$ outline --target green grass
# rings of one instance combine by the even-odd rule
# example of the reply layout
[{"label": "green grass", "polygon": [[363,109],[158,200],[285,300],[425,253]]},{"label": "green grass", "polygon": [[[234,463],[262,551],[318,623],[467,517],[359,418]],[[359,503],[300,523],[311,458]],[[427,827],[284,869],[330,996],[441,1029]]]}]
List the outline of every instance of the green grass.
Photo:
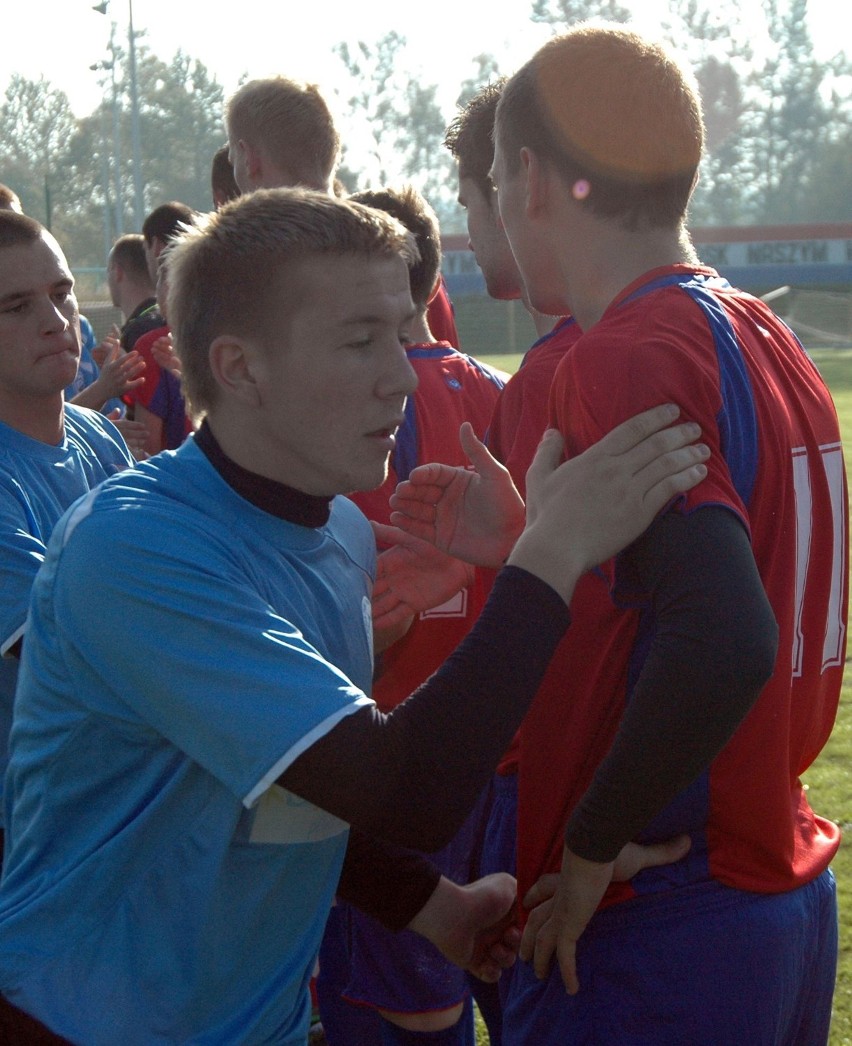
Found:
[{"label": "green grass", "polygon": [[[852,828],[852,677],[847,656],[847,669],[841,694],[840,708],[833,733],[824,750],[805,776],[805,781],[809,789],[809,801],[815,810],[838,823],[847,834]],[[838,886],[840,918],[840,953],[830,1042],[830,1046],[852,1046],[852,847],[848,839],[841,847],[832,865]],[[839,416],[847,462],[852,461],[852,350],[821,350],[812,354],[832,392]]]},{"label": "green grass", "polygon": [[[805,776],[811,805],[820,814],[835,821],[848,833],[852,830],[852,674],[847,670],[842,690],[840,707],[835,727],[828,744]],[[840,848],[833,865],[838,887],[840,919],[840,952],[830,1041],[830,1046],[852,1046],[852,846],[851,837]],[[836,404],[848,462],[852,461],[852,350],[832,350],[813,350],[812,355],[831,390]],[[516,370],[521,357],[517,355],[482,355],[483,360],[510,372]],[[477,1026],[477,1046],[488,1046],[488,1035],[480,1020]]]}]

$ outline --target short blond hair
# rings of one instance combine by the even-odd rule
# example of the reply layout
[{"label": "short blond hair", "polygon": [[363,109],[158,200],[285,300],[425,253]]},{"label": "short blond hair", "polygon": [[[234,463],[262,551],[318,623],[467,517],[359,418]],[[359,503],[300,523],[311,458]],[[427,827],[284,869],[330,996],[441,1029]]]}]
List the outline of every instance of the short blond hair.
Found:
[{"label": "short blond hair", "polygon": [[554,165],[570,186],[583,179],[589,185],[583,190],[590,210],[601,216],[619,219],[628,228],[675,226],[683,220],[702,154],[704,131],[700,100],[693,76],[662,46],[621,26],[585,24],[549,41],[507,82],[498,105],[495,126],[501,152],[511,172],[516,169],[523,146]]},{"label": "short blond hair", "polygon": [[340,141],[329,109],[317,86],[280,77],[250,81],[242,86],[229,100],[226,107],[226,123],[230,140],[243,140],[264,152],[277,167],[287,170],[298,184],[313,188],[325,189],[337,165],[340,149]]},{"label": "short blond hair", "polygon": [[411,234],[397,220],[377,210],[315,191],[300,189],[263,189],[235,200],[175,237],[168,250],[165,263],[169,287],[167,308],[176,351],[182,362],[184,392],[195,420],[203,416],[216,403],[218,387],[209,365],[209,350],[214,339],[223,334],[249,338],[265,337],[267,332],[280,329],[282,303],[279,283],[269,278],[271,273],[318,255],[360,255],[370,257],[398,257],[409,267],[417,258],[417,247]]}]

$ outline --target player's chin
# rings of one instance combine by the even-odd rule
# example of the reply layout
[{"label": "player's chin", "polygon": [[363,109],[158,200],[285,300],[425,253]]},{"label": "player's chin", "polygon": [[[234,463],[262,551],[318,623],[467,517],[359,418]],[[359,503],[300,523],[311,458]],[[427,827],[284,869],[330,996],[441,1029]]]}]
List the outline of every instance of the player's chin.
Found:
[{"label": "player's chin", "polygon": [[374,490],[383,484],[388,475],[389,451],[384,449],[380,446],[371,445],[351,470],[351,490],[363,492]]}]

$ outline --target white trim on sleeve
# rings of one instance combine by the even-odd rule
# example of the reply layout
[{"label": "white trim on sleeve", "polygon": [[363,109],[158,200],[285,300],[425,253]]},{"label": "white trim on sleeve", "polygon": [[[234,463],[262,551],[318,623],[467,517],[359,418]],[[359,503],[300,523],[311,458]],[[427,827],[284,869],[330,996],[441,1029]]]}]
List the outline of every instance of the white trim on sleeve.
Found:
[{"label": "white trim on sleeve", "polygon": [[14,656],[10,652],[11,648],[24,636],[26,629],[26,621],[10,635],[0,646],[0,657],[10,657]]},{"label": "white trim on sleeve", "polygon": [[375,703],[371,698],[361,695],[352,702],[337,710],[304,735],[282,755],[245,797],[242,801],[245,808],[251,808],[254,804],[298,757],[345,718],[365,707]]}]

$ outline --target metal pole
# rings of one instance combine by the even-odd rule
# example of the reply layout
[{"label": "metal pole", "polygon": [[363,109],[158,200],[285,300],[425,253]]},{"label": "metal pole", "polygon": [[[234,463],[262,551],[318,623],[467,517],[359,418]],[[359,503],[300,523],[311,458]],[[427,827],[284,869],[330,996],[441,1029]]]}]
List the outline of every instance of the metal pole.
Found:
[{"label": "metal pole", "polygon": [[112,100],[114,181],[115,193],[115,224],[116,238],[124,234],[124,199],[122,189],[122,160],[121,137],[116,71],[117,55],[114,37],[116,26],[114,21],[111,27],[110,39]]},{"label": "metal pole", "polygon": [[135,43],[133,21],[132,0],[128,0],[129,6],[129,57],[131,89],[132,123],[132,139],[135,223],[137,231],[141,231],[144,218],[143,184],[141,174],[141,153],[138,92]]}]

